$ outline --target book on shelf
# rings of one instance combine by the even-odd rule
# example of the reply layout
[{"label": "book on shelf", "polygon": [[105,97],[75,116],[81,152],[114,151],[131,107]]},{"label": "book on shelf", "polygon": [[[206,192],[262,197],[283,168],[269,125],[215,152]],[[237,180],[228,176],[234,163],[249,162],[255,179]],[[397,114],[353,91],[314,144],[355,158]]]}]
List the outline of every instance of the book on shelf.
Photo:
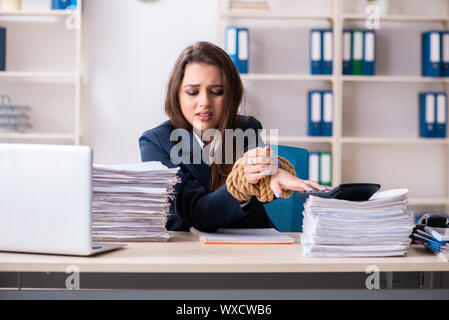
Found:
[{"label": "book on shelf", "polygon": [[226,28],[225,39],[225,50],[229,55],[234,63],[239,73],[243,74],[247,74],[249,69],[249,32],[248,28],[241,28],[233,26],[229,26]]},{"label": "book on shelf", "polygon": [[419,136],[425,138],[445,138],[447,135],[447,94],[444,92],[421,92],[419,95]]},{"label": "book on shelf", "polygon": [[332,185],[332,156],[331,152],[309,152],[309,180],[315,181],[323,185],[330,186]]},{"label": "book on shelf", "polygon": [[371,76],[375,75],[376,45],[376,34],[374,30],[348,29],[343,29],[343,69],[342,71],[344,75],[358,75]]},{"label": "book on shelf", "polygon": [[330,90],[312,90],[308,92],[308,132],[309,136],[325,136],[329,137],[332,136],[333,122],[333,92]]},{"label": "book on shelf", "polygon": [[77,8],[77,0],[52,0],[51,5],[51,9],[54,10],[63,10],[70,9],[72,10]]},{"label": "book on shelf", "polygon": [[2,27],[0,27],[0,71],[6,71],[6,28]]},{"label": "book on shelf", "polygon": [[257,1],[245,0],[241,0],[239,1],[235,0],[232,0],[228,1],[228,7],[230,11],[235,12],[249,12],[247,13],[254,12],[268,12],[269,10],[269,5],[267,1],[255,0]]},{"label": "book on shelf", "polygon": [[311,29],[310,32],[309,48],[310,60],[310,73],[313,75],[321,74],[331,75],[333,72],[333,33],[331,29]]}]

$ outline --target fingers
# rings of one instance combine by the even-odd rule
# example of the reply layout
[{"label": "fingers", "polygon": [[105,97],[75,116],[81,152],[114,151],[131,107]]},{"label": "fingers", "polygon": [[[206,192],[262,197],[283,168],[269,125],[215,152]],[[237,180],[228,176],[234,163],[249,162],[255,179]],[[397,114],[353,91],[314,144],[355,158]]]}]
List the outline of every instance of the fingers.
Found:
[{"label": "fingers", "polygon": [[247,165],[249,166],[245,166],[244,169],[245,174],[250,174],[266,172],[266,174],[270,175],[275,173],[278,168],[277,165]]},{"label": "fingers", "polygon": [[270,183],[270,186],[276,198],[279,198],[282,192],[282,189],[279,183],[276,179],[272,179]]},{"label": "fingers", "polygon": [[260,180],[261,179],[269,175],[265,170],[264,172],[249,174],[245,174],[246,179],[249,183],[254,184],[258,183]]}]

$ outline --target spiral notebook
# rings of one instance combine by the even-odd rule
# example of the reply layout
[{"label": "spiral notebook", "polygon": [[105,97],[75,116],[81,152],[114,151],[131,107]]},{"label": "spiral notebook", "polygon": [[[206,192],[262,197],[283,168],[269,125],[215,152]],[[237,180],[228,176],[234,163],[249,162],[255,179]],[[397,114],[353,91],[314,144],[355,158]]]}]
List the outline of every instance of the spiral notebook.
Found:
[{"label": "spiral notebook", "polygon": [[253,244],[258,245],[294,244],[295,239],[272,228],[244,229],[219,229],[213,233],[199,231],[193,227],[190,227],[190,232],[197,236],[202,243],[207,244],[240,244],[249,245]]}]

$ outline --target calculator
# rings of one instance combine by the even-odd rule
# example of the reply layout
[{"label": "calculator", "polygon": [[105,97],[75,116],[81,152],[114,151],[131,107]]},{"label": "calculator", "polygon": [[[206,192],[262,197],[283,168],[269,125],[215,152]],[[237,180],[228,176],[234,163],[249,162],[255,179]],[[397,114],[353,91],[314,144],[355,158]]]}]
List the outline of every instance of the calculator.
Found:
[{"label": "calculator", "polygon": [[347,184],[341,184],[335,187],[328,191],[320,191],[316,190],[310,191],[296,191],[296,196],[300,198],[307,198],[311,195],[326,198],[338,199],[352,201],[366,201],[381,188],[380,184],[368,183],[349,183]]}]

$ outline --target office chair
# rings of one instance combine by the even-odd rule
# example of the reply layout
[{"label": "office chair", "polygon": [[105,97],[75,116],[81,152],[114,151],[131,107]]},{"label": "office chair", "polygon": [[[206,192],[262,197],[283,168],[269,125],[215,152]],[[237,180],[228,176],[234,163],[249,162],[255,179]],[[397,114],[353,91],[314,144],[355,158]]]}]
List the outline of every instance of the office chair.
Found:
[{"label": "office chair", "polygon": [[[306,200],[296,197],[294,193],[290,198],[286,199],[280,198],[264,205],[267,212],[270,218],[278,230],[282,232],[302,232],[303,210],[303,206]],[[289,161],[295,168],[298,177],[305,180],[308,180],[309,154],[306,149],[286,146],[272,146],[273,150],[278,150],[278,155],[283,157]]]}]

